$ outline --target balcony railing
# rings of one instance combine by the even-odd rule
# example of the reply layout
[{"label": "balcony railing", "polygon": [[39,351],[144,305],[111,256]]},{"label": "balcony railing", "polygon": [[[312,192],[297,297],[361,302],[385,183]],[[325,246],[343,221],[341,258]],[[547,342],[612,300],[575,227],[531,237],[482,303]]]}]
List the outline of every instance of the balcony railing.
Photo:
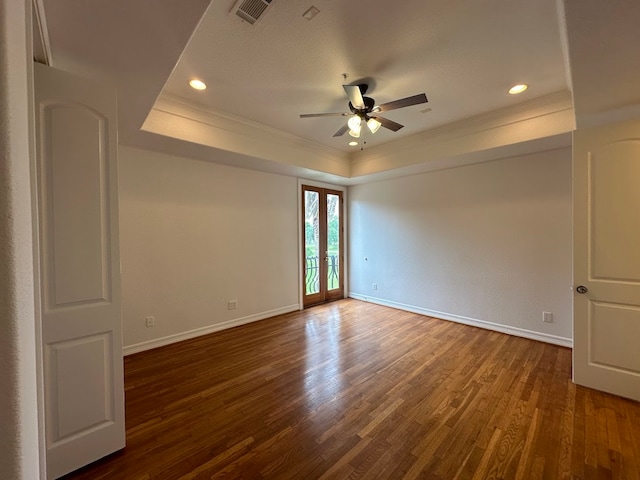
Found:
[{"label": "balcony railing", "polygon": [[[317,256],[306,256],[305,275],[305,293],[308,294],[316,293],[320,291],[320,286],[319,277],[320,271],[319,266],[320,258]],[[339,270],[339,255],[328,255],[328,290],[338,289],[340,285]]]}]

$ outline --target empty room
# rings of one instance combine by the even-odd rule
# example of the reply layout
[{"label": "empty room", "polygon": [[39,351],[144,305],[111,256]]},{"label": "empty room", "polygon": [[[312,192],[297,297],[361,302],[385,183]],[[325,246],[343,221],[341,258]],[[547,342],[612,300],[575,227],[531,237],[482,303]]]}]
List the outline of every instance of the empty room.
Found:
[{"label": "empty room", "polygon": [[0,479],[374,479],[640,479],[640,192],[640,30],[640,5],[632,0],[405,1],[181,0],[88,2],[43,0],[0,0],[0,48],[1,200]]}]

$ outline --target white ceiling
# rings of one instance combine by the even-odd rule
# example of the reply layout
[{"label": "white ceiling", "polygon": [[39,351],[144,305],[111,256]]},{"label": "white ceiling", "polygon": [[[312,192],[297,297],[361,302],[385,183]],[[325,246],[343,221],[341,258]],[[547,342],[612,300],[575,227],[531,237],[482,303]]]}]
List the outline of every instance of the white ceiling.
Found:
[{"label": "white ceiling", "polygon": [[[213,0],[163,90],[163,95],[177,96],[214,110],[245,118],[333,148],[348,151],[349,135],[338,138],[331,137],[346,121],[340,117],[299,119],[299,113],[348,112],[348,100],[342,88],[342,83],[357,84],[363,79],[370,85],[368,93],[378,104],[425,92],[430,103],[388,112],[385,116],[406,126],[396,133],[383,129],[366,139],[369,147],[530,99],[568,89],[555,0],[405,0],[398,2],[383,0],[353,0],[340,2],[327,0],[274,0],[257,24],[251,25],[229,11],[235,0]],[[531,89],[519,96],[510,96],[506,90],[515,83],[528,83]],[[204,80],[210,88],[199,93],[188,86],[188,80],[195,77]],[[301,16],[313,4],[320,12],[311,22]],[[345,83],[342,73],[349,74]]]},{"label": "white ceiling", "polygon": [[[34,0],[42,29],[33,38],[42,44],[51,66],[111,83],[118,89],[119,135],[120,143],[250,168],[354,183],[357,176],[380,178],[378,173],[429,170],[418,164],[459,165],[467,153],[478,152],[470,161],[481,161],[510,153],[502,148],[522,142],[531,149],[565,145],[576,123],[581,127],[640,115],[640,55],[640,2],[633,0],[409,0],[394,2],[382,0],[276,0],[253,27],[229,12],[235,0]],[[338,117],[300,119],[298,114],[347,111],[342,73],[348,73],[347,83],[369,83],[369,94],[379,104],[425,92],[430,103],[387,112],[385,116],[406,126],[396,133],[383,129],[369,137],[364,152],[347,146],[348,136],[332,138],[345,119]],[[191,77],[201,77],[210,87],[202,93],[191,90],[186,84]],[[522,82],[531,86],[523,95],[511,96],[505,92],[510,85]],[[301,16],[312,4],[321,11],[311,22]],[[143,123],[155,126],[142,131]]]},{"label": "white ceiling", "polygon": [[98,1],[74,0],[34,0],[41,11],[40,18],[46,22],[51,52],[49,62],[51,66],[84,76],[97,78],[116,87],[118,92],[118,113],[120,142],[137,133],[191,36],[210,0],[120,0]]}]

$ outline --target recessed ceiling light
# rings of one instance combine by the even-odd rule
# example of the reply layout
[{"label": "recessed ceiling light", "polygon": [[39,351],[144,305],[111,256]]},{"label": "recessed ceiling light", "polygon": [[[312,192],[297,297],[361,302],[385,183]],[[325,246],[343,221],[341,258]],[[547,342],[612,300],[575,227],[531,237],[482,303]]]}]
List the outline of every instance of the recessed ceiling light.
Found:
[{"label": "recessed ceiling light", "polygon": [[197,90],[204,90],[207,88],[206,84],[202,81],[198,79],[193,79],[189,81],[189,85],[193,88]]},{"label": "recessed ceiling light", "polygon": [[513,95],[522,93],[523,92],[528,89],[528,85],[524,84],[519,84],[512,86],[508,91],[508,93]]},{"label": "recessed ceiling light", "polygon": [[347,145],[352,146],[357,146],[358,144],[358,142],[354,141],[352,141]]}]

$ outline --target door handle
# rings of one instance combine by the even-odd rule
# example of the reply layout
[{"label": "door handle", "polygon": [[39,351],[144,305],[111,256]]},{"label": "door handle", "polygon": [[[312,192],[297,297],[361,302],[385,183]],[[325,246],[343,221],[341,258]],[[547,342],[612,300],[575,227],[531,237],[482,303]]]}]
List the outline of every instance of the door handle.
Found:
[{"label": "door handle", "polygon": [[582,285],[581,285],[576,288],[577,293],[581,294],[585,294],[588,292],[588,288]]}]

